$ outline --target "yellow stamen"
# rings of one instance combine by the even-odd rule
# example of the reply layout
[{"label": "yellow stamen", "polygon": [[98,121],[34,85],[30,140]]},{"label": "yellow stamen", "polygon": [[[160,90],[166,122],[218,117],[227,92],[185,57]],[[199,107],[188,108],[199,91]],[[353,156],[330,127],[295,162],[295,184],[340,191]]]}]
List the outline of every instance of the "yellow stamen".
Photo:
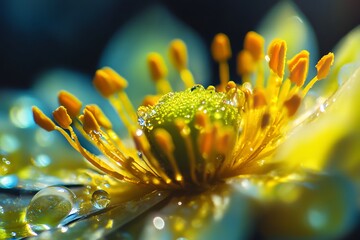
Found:
[{"label": "yellow stamen", "polygon": [[89,133],[93,131],[99,132],[100,130],[100,126],[96,120],[96,119],[92,113],[89,110],[85,109],[84,112],[83,119],[82,117],[83,130],[87,133]]},{"label": "yellow stamen", "polygon": [[304,50],[302,50],[291,59],[287,61],[288,69],[290,70],[297,64],[299,60],[305,58],[305,59],[309,59],[309,55],[310,55],[308,51]]},{"label": "yellow stamen", "polygon": [[249,51],[245,50],[241,50],[243,51],[240,51],[237,57],[237,73],[241,76],[243,77],[243,81],[246,82],[250,82],[250,77],[249,75],[255,71],[255,63],[254,59],[252,55]]},{"label": "yellow stamen", "polygon": [[60,106],[54,111],[53,112],[53,116],[56,121],[62,128],[67,129],[71,124],[72,123],[72,119],[71,118],[67,112],[67,110],[64,106]]},{"label": "yellow stamen", "polygon": [[300,58],[296,63],[290,70],[290,74],[289,79],[299,87],[302,87],[306,79],[308,73],[309,59],[307,58]]},{"label": "yellow stamen", "polygon": [[162,128],[159,128],[154,131],[154,136],[156,143],[157,141],[158,146],[161,146],[161,151],[165,154],[169,161],[173,170],[174,170],[175,179],[178,181],[182,181],[184,179],[183,178],[180,172],[177,164],[177,160],[175,158],[173,153],[175,149],[175,147],[171,136],[168,131]]},{"label": "yellow stamen", "polygon": [[98,124],[106,129],[111,129],[112,127],[111,121],[109,120],[98,106],[94,104],[93,104],[85,106],[85,109],[91,112],[95,118]]},{"label": "yellow stamen", "polygon": [[215,61],[219,62],[223,62],[228,60],[231,56],[231,51],[229,38],[225,34],[221,33],[220,33],[215,36],[213,41],[212,44],[212,49],[211,47],[213,57]]},{"label": "yellow stamen", "polygon": [[45,115],[40,109],[35,106],[32,107],[33,116],[35,123],[39,126],[47,131],[51,131],[55,130],[56,125],[55,124],[52,120]]},{"label": "yellow stamen", "polygon": [[318,62],[316,66],[317,70],[317,75],[307,84],[302,93],[304,97],[307,94],[308,92],[313,86],[316,82],[325,78],[327,78],[326,77],[330,70],[330,68],[334,61],[334,54],[331,52],[321,58]]},{"label": "yellow stamen", "polygon": [[169,92],[172,91],[171,87],[169,83],[166,79],[167,73],[167,69],[163,59],[158,53],[150,53],[147,58],[148,67],[149,69],[152,80],[155,82],[156,87],[159,94],[164,94]]},{"label": "yellow stamen", "polygon": [[80,111],[82,107],[82,104],[80,100],[70,93],[66,91],[63,90],[59,92],[58,97],[59,104],[65,107],[67,111],[71,118],[74,118],[80,114]]},{"label": "yellow stamen", "polygon": [[174,39],[170,44],[170,48],[169,51],[170,59],[172,63],[179,72],[181,78],[184,83],[186,88],[192,87],[195,83],[192,75],[190,71],[187,67],[187,63],[188,59],[187,54],[187,49],[185,44],[182,40],[178,39]]},{"label": "yellow stamen", "polygon": [[152,106],[156,104],[160,98],[160,96],[158,95],[147,95],[143,100],[142,104],[140,105],[147,106]]},{"label": "yellow stamen", "polygon": [[231,56],[232,55],[230,46],[230,42],[228,38],[225,34],[221,33],[220,33],[215,36],[215,37],[212,43],[211,49],[214,60],[218,62],[219,63],[220,85],[220,90],[222,90],[225,88],[226,84],[229,80],[229,67],[227,61]]},{"label": "yellow stamen", "polygon": [[317,76],[318,80],[325,79],[330,70],[330,68],[334,61],[334,54],[330,52],[331,53],[329,53],[321,58],[318,62],[316,66],[317,70]]},{"label": "yellow stamen", "polygon": [[273,40],[269,46],[268,53],[269,59],[270,57],[269,65],[270,69],[275,73],[276,73],[278,77],[282,78],[284,74],[285,63],[286,49],[287,51],[286,43],[284,40],[276,39],[274,40]]},{"label": "yellow stamen", "polygon": [[103,97],[107,98],[114,94],[115,93],[126,88],[127,84],[126,80],[123,78],[113,70],[111,68],[105,67],[104,68],[97,70],[94,77],[93,82],[93,83],[95,87],[100,93]]},{"label": "yellow stamen", "polygon": [[171,63],[175,66],[178,71],[180,71],[186,68],[187,68],[187,49],[185,44],[183,41],[179,39],[174,39],[170,44],[169,52]]},{"label": "yellow stamen", "polygon": [[251,31],[247,33],[244,40],[244,49],[248,51],[252,56],[255,61],[258,61],[263,60],[264,54],[264,45],[265,41],[263,37],[255,32]]}]

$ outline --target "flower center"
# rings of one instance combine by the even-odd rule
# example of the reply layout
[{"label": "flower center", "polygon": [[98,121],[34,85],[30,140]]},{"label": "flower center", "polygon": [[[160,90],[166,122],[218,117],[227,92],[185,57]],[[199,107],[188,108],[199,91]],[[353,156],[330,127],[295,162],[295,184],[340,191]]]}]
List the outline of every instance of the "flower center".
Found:
[{"label": "flower center", "polygon": [[[186,45],[180,40],[175,40],[171,43],[169,52],[171,60],[185,86],[186,91],[174,92],[166,78],[167,70],[161,56],[155,52],[148,55],[148,64],[150,73],[159,94],[153,96],[146,96],[142,105],[136,113],[125,92],[127,81],[110,68],[106,67],[95,72],[94,85],[103,97],[107,98],[117,112],[134,143],[135,147],[128,147],[112,128],[111,121],[105,116],[97,105],[86,105],[81,114],[82,104],[76,97],[62,90],[59,95],[60,106],[52,113],[57,125],[36,107],[33,108],[34,120],[41,127],[48,131],[57,130],[64,136],[74,149],[81,153],[89,162],[105,173],[123,181],[166,189],[201,189],[227,178],[243,174],[255,174],[263,171],[263,166],[284,138],[287,126],[297,111],[303,99],[315,82],[326,77],[333,62],[333,53],[326,54],[316,65],[317,75],[304,86],[307,76],[309,60],[309,53],[304,50],[286,62],[286,43],[282,40],[276,39],[270,43],[267,55],[263,54],[264,40],[258,33],[250,32],[245,37],[244,48],[237,56],[238,66],[237,70],[244,83],[241,86],[230,80],[228,61],[232,55],[229,40],[225,34],[216,35],[211,47],[214,60],[219,63],[220,84],[216,87],[210,86],[206,89],[200,85],[195,85],[193,77],[187,66],[187,58]],[[82,146],[73,127],[89,141],[99,149],[103,156],[99,156],[90,152]],[[265,65],[269,67],[269,74],[265,74]],[[289,76],[285,77],[285,65]]]},{"label": "flower center", "polygon": [[236,135],[240,128],[242,106],[238,104],[244,101],[244,95],[240,90],[235,95],[222,92],[217,92],[213,86],[206,89],[200,85],[196,85],[181,92],[172,92],[163,96],[155,106],[140,107],[138,111],[140,125],[146,136],[150,144],[152,153],[169,176],[172,176],[183,185],[188,184],[206,185],[216,180],[220,171],[225,161],[231,157],[231,153],[235,143]]}]

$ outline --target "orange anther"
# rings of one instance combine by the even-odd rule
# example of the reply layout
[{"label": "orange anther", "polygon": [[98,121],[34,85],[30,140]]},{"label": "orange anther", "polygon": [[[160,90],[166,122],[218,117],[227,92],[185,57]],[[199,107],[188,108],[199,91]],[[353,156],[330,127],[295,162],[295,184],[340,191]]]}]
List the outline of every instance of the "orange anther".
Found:
[{"label": "orange anther", "polygon": [[187,49],[185,44],[182,40],[178,39],[174,39],[170,44],[169,53],[172,63],[178,70],[179,71],[186,68],[187,64]]},{"label": "orange anther", "polygon": [[255,62],[253,57],[251,53],[250,52],[246,50],[241,50],[243,51],[240,51],[237,57],[237,72],[240,76],[245,75],[247,75],[253,73],[255,69]]},{"label": "orange anther", "polygon": [[211,49],[213,57],[217,62],[222,62],[228,60],[231,56],[231,51],[230,42],[228,38],[225,34],[221,33],[220,33],[215,36],[213,41],[212,44]]},{"label": "orange anther", "polygon": [[100,129],[100,127],[94,116],[89,110],[85,109],[84,111],[83,120],[82,118],[83,128],[86,133],[89,133],[93,131],[97,131],[97,133]]},{"label": "orange anther", "polygon": [[295,65],[291,68],[290,73],[289,79],[299,87],[303,86],[304,83],[306,79],[308,72],[309,63],[309,59],[307,58],[300,58]]},{"label": "orange anther", "polygon": [[284,74],[285,61],[287,46],[286,48],[286,43],[284,40],[276,39],[271,42],[271,43],[268,50],[268,55],[270,59],[269,63],[269,67],[281,78],[282,78]]},{"label": "orange anther", "polygon": [[244,40],[244,49],[248,51],[252,56],[255,61],[258,61],[263,59],[264,53],[264,43],[265,41],[263,37],[257,33],[252,31],[251,31],[247,33]]},{"label": "orange anther", "polygon": [[331,52],[321,58],[318,62],[316,66],[317,70],[317,79],[320,80],[326,78],[326,77],[330,70],[330,68],[334,61],[334,54]]},{"label": "orange anther", "polygon": [[163,59],[160,54],[156,53],[150,53],[147,58],[147,61],[151,76],[154,81],[157,81],[166,77],[167,73],[167,69]]},{"label": "orange anther", "polygon": [[71,125],[72,121],[72,120],[68,113],[67,114],[67,110],[64,106],[60,106],[55,110],[53,112],[53,116],[55,120],[62,128],[66,129]]},{"label": "orange anther", "polygon": [[82,105],[81,101],[69,92],[63,90],[59,92],[58,96],[58,100],[59,104],[65,107],[67,111],[71,118],[73,118],[79,115]]},{"label": "orange anther", "polygon": [[55,130],[56,125],[55,124],[52,120],[45,115],[40,109],[35,106],[32,107],[33,116],[35,123],[47,131],[51,131]]}]

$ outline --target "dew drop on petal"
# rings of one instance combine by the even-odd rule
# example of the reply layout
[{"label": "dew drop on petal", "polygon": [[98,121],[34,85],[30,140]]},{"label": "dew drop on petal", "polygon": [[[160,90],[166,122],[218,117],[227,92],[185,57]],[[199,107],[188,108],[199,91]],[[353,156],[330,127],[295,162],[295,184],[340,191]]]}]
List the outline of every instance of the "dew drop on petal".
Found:
[{"label": "dew drop on petal", "polygon": [[56,227],[71,211],[73,207],[75,195],[72,191],[64,187],[48,187],[39,191],[32,199],[27,209],[26,214],[26,219],[29,224],[34,231],[50,229],[52,227]]},{"label": "dew drop on petal", "polygon": [[165,223],[164,219],[158,216],[153,219],[153,224],[156,229],[161,230],[165,227]]},{"label": "dew drop on petal", "polygon": [[94,207],[98,209],[103,209],[110,205],[110,197],[108,193],[106,191],[102,190],[97,190],[92,194],[92,198],[91,201]]},{"label": "dew drop on petal", "polygon": [[40,154],[36,156],[35,156],[32,162],[33,164],[34,165],[38,167],[46,167],[50,165],[52,161],[50,157],[48,155],[44,154]]},{"label": "dew drop on petal", "polygon": [[9,189],[12,188],[16,187],[18,183],[19,180],[17,176],[15,175],[6,175],[8,176],[0,177],[0,187]]}]

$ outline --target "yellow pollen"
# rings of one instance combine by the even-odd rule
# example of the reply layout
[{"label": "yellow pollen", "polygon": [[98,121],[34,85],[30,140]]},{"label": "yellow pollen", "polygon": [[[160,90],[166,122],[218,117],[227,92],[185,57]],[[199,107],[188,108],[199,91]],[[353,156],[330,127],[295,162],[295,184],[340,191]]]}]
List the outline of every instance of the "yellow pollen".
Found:
[{"label": "yellow pollen", "polygon": [[247,33],[244,40],[244,49],[249,52],[255,61],[258,61],[263,60],[264,54],[264,45],[265,41],[263,37],[257,33],[252,31],[251,31]]},{"label": "yellow pollen", "polygon": [[53,116],[55,120],[62,128],[66,129],[72,124],[72,120],[68,113],[67,114],[67,110],[64,106],[60,106],[60,107],[53,111]]},{"label": "yellow pollen", "polygon": [[65,107],[67,111],[71,118],[74,118],[79,115],[82,107],[82,104],[80,100],[70,93],[66,91],[63,90],[59,92],[58,96],[58,100],[59,104]]},{"label": "yellow pollen", "polygon": [[51,131],[55,130],[56,125],[55,124],[52,120],[45,115],[40,109],[35,106],[32,107],[33,116],[35,123],[39,126],[47,131]]}]

